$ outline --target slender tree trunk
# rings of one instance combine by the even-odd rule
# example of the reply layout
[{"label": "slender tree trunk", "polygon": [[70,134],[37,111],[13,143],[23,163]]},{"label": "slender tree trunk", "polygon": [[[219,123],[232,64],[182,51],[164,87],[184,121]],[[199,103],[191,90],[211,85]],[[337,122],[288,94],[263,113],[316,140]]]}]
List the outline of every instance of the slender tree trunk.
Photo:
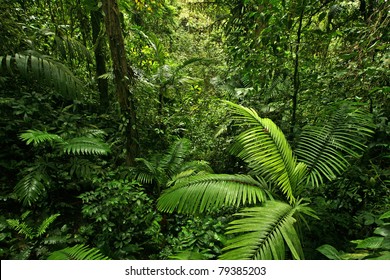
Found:
[{"label": "slender tree trunk", "polygon": [[295,49],[294,70],[293,81],[293,85],[292,108],[291,131],[290,129],[291,138],[293,138],[294,133],[294,129],[296,125],[296,115],[298,99],[299,90],[300,90],[299,68],[299,56],[300,46],[302,31],[302,27],[306,1],[303,0],[301,5],[301,9],[300,13],[298,30],[297,31],[297,37]]},{"label": "slender tree trunk", "polygon": [[126,157],[128,165],[133,165],[138,154],[138,134],[136,128],[136,115],[133,96],[130,90],[132,84],[134,80],[134,71],[127,65],[126,55],[123,36],[120,24],[120,14],[117,2],[116,0],[103,0],[102,8],[105,15],[105,19],[106,31],[109,39],[109,43],[114,72],[117,96],[121,110],[127,122],[125,131],[126,141],[125,146],[127,153]]},{"label": "slender tree trunk", "polygon": [[101,29],[101,25],[103,18],[101,9],[100,9],[96,11],[91,11],[92,40],[94,47],[94,52],[96,68],[96,77],[100,99],[100,107],[102,111],[106,111],[109,105],[108,84],[108,79],[100,79],[99,77],[107,72],[106,67],[105,50],[104,43],[100,35]]}]

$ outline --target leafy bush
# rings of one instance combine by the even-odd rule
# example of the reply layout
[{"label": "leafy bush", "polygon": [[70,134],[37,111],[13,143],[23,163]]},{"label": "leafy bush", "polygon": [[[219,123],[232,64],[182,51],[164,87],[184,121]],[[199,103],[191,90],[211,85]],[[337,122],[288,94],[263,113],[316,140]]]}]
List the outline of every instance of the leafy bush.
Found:
[{"label": "leafy bush", "polygon": [[160,231],[160,223],[161,217],[153,208],[153,202],[147,195],[137,181],[104,181],[96,179],[94,183],[95,189],[80,195],[83,204],[82,209],[82,215],[90,221],[88,224],[80,228],[80,233],[92,244],[101,250],[103,254],[114,259],[131,259],[144,258],[155,253],[158,248],[158,244],[162,237]]},{"label": "leafy bush", "polygon": [[348,260],[365,259],[386,260],[390,260],[390,210],[379,217],[378,226],[374,231],[374,235],[366,238],[362,240],[357,240],[351,241],[355,246],[354,250],[347,252],[339,251],[332,246],[327,244],[320,246],[317,250],[328,258],[334,260],[342,260],[340,259]]},{"label": "leafy bush", "polygon": [[231,213],[225,210],[217,215],[215,213],[203,216],[196,216],[188,217],[176,214],[172,217],[167,218],[168,227],[164,246],[159,254],[159,258],[166,259],[215,259],[221,254],[225,241],[224,233],[230,219],[228,217]]},{"label": "leafy bush", "polygon": [[53,227],[56,220],[60,215],[58,214],[49,215],[41,217],[41,215],[37,217],[32,211],[25,211],[19,218],[7,219],[3,216],[0,217],[0,243],[2,248],[0,251],[0,255],[2,259],[19,259],[23,260],[28,259],[46,259],[50,252],[58,249],[58,247],[66,245],[72,241],[71,235],[68,231],[68,227],[65,225],[60,228]]}]

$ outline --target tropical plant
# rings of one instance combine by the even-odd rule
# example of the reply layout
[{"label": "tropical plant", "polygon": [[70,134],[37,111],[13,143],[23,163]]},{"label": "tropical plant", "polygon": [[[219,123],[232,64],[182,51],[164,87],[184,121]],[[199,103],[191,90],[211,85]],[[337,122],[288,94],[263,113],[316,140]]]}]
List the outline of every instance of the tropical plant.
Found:
[{"label": "tropical plant", "polygon": [[20,74],[25,80],[30,81],[37,80],[46,85],[54,87],[64,98],[80,98],[81,92],[84,88],[83,83],[77,78],[73,74],[66,66],[50,57],[34,51],[27,51],[25,52],[12,55],[0,56],[0,71],[11,75]]},{"label": "tropical plant", "polygon": [[4,247],[4,251],[1,253],[8,257],[6,258],[17,259],[36,259],[45,258],[52,247],[53,246],[59,243],[66,243],[66,238],[63,238],[62,232],[59,234],[52,230],[49,231],[49,228],[55,221],[60,214],[54,214],[49,216],[41,221],[36,222],[36,217],[32,217],[32,211],[26,211],[20,215],[20,218],[8,219],[5,220],[5,224],[2,223],[2,231],[7,227],[12,231],[8,232],[2,232],[3,238],[7,241]]},{"label": "tropical plant", "polygon": [[327,244],[320,246],[317,250],[329,259],[336,260],[352,260],[361,259],[390,260],[390,224],[389,220],[390,216],[390,211],[388,211],[379,217],[378,228],[377,226],[373,233],[376,235],[365,238],[366,239],[350,241],[355,244],[355,249],[351,252],[347,252],[339,251],[331,245]]},{"label": "tropical plant", "polygon": [[100,250],[105,255],[115,259],[136,259],[149,254],[154,254],[162,237],[160,231],[160,223],[161,217],[154,208],[151,200],[137,181],[117,180],[106,181],[96,178],[94,181],[94,189],[90,191],[82,193],[79,197],[82,201],[82,211],[83,217],[89,222],[80,228],[79,233],[88,240],[88,244],[92,244]]},{"label": "tropical plant", "polygon": [[[300,155],[304,155],[303,150],[306,150],[309,155],[319,160],[311,162],[311,165],[298,161],[282,131],[270,119],[260,118],[253,109],[227,102],[233,113],[233,118],[240,127],[244,126],[248,127],[237,138],[235,143],[232,147],[232,153],[246,162],[252,171],[247,175],[209,174],[189,177],[184,180],[177,181],[175,185],[165,191],[158,200],[158,208],[162,211],[167,212],[196,213],[228,206],[238,207],[252,205],[257,207],[245,208],[235,215],[237,219],[230,223],[226,233],[235,235],[228,242],[220,259],[285,259],[286,244],[293,259],[304,259],[303,253],[297,229],[297,221],[305,221],[305,216],[316,217],[307,200],[303,196],[309,185],[313,184],[318,187],[321,180],[312,180],[309,178],[326,177],[327,171],[336,169],[340,172],[346,166],[339,166],[339,158],[334,155],[340,156],[345,153],[354,156],[359,155],[351,152],[352,148],[361,148],[361,143],[357,144],[352,140],[348,146],[344,141],[344,137],[335,137],[334,135],[350,135],[350,137],[366,137],[370,132],[369,122],[370,116],[353,107],[341,126],[324,130],[320,127],[310,127],[310,133],[333,139],[319,144],[317,138],[313,138],[312,145],[305,145],[300,147]],[[310,137],[304,137],[305,141],[310,142]],[[339,110],[334,109],[337,116]],[[366,121],[361,123],[361,117]],[[360,112],[356,116],[353,112]],[[335,146],[334,150],[328,147]],[[321,145],[320,149],[316,148]]]},{"label": "tropical plant", "polygon": [[21,216],[22,222],[18,219],[8,219],[7,222],[10,226],[20,234],[24,234],[25,238],[32,239],[39,237],[46,233],[47,228],[51,225],[60,214],[56,214],[52,215],[47,218],[35,229],[30,226],[24,221],[31,212],[32,211],[25,211]]},{"label": "tropical plant", "polygon": [[310,185],[317,186],[323,184],[323,178],[330,180],[334,179],[344,171],[345,171],[349,164],[348,158],[358,158],[366,148],[365,141],[373,132],[373,128],[372,119],[367,117],[367,113],[360,109],[361,104],[348,102],[340,102],[331,107],[327,108],[319,117],[319,121],[313,125],[306,126],[301,134],[296,152],[298,159],[306,164],[309,172],[308,180]]},{"label": "tropical plant", "polygon": [[98,167],[86,158],[80,158],[80,156],[95,156],[105,155],[110,152],[110,148],[108,144],[103,141],[102,137],[105,135],[103,131],[95,129],[83,130],[83,135],[73,137],[67,136],[63,136],[45,131],[35,130],[28,130],[20,135],[20,139],[26,142],[27,145],[31,144],[37,148],[47,148],[51,151],[50,156],[46,155],[38,156],[36,162],[21,171],[22,177],[15,186],[14,192],[19,200],[25,205],[30,206],[44,196],[51,181],[48,171],[52,170],[56,170],[56,158],[61,158],[63,154],[70,156],[70,161],[67,165],[70,175],[74,174],[81,177],[88,178],[92,170]]},{"label": "tropical plant", "polygon": [[89,248],[87,245],[81,244],[72,247],[68,247],[57,251],[52,252],[47,259],[50,260],[109,260],[109,258],[100,253],[100,251],[96,248]]},{"label": "tropical plant", "polygon": [[185,259],[189,260],[202,259],[216,259],[221,252],[225,239],[224,231],[228,222],[227,216],[231,213],[212,213],[212,215],[193,216],[189,216],[177,214],[167,218],[167,224],[166,239],[164,247],[160,250],[159,258],[166,259]]},{"label": "tropical plant", "polygon": [[190,141],[184,138],[177,140],[170,146],[165,154],[155,154],[148,160],[144,158],[137,158],[136,161],[140,165],[136,168],[130,169],[136,173],[135,179],[144,184],[148,184],[152,185],[158,196],[161,192],[162,188],[167,186],[180,179],[203,172],[212,173],[213,171],[205,161],[186,161],[191,145]]}]

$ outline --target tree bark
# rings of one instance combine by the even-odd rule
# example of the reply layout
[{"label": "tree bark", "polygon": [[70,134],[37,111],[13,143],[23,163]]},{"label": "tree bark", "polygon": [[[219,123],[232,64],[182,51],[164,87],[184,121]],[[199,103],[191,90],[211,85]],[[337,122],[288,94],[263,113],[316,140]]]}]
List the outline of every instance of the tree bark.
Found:
[{"label": "tree bark", "polygon": [[128,165],[134,165],[139,150],[138,145],[138,135],[136,127],[136,115],[133,95],[130,89],[134,81],[134,73],[127,63],[124,41],[122,31],[120,24],[120,14],[117,2],[116,0],[104,0],[102,7],[104,14],[106,30],[109,40],[109,44],[113,66],[113,70],[115,78],[116,92],[121,111],[127,122],[125,126],[125,134],[126,140],[125,144],[126,152],[126,160]]},{"label": "tree bark", "polygon": [[100,36],[102,20],[103,20],[101,8],[95,11],[91,11],[92,40],[94,47],[94,52],[96,68],[96,77],[100,99],[100,105],[101,111],[106,111],[109,105],[108,84],[108,80],[99,78],[102,75],[107,73],[106,66],[105,51],[104,42]]}]

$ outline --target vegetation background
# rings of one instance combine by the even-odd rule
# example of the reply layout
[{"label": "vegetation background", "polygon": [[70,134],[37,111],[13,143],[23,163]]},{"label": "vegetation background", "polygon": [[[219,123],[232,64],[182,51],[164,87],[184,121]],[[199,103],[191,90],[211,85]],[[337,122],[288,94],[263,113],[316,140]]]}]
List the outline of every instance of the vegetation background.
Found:
[{"label": "vegetation background", "polygon": [[385,0],[187,0],[0,0],[0,258],[5,259],[347,259],[390,259],[390,140],[389,29],[390,3]]}]

